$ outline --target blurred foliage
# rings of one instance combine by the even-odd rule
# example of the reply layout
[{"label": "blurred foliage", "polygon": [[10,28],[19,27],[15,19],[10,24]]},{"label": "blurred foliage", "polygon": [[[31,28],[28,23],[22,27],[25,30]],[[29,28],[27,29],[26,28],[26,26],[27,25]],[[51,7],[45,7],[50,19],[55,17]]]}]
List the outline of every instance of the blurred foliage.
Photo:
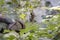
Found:
[{"label": "blurred foliage", "polygon": [[23,21],[25,19],[26,15],[24,14],[20,14],[19,16]]},{"label": "blurred foliage", "polygon": [[16,37],[12,35],[8,36],[10,37],[6,37],[7,40],[14,40]]},{"label": "blurred foliage", "polygon": [[[60,19],[60,14],[56,14],[58,15],[53,15],[52,18],[48,19],[46,19],[41,23],[46,24],[47,24],[47,27],[45,28],[41,28],[41,24],[39,24],[35,22],[36,23],[29,22],[25,22],[26,28],[25,29],[21,29],[20,32],[20,37],[24,40],[37,40],[41,37],[46,37],[51,39],[54,38],[55,35],[60,31],[59,26],[60,28],[60,21],[59,17]],[[28,0],[12,0],[12,3],[9,5],[5,3],[4,0],[0,0],[0,11],[4,12],[8,13],[6,12],[11,13],[15,12],[20,15],[17,17],[19,17],[24,20],[25,20],[26,15],[23,13],[33,10],[35,8],[40,7],[40,0],[35,1],[37,0],[30,0],[32,1]],[[55,7],[50,8],[46,7],[42,7],[43,10],[44,8],[47,9],[52,10],[52,9],[56,10],[60,10],[60,8],[59,7],[55,8],[57,7],[53,8]],[[6,39],[8,40],[12,40],[16,37],[13,36],[11,36]],[[4,33],[7,32],[11,32],[9,30],[5,30]],[[6,5],[4,4],[8,5],[8,7],[3,5]],[[9,6],[11,7],[9,10]],[[14,5],[15,3],[16,5],[17,6]],[[10,6],[13,5],[13,7]],[[12,11],[12,9],[13,9],[13,10]],[[24,14],[21,14],[22,13]]]}]

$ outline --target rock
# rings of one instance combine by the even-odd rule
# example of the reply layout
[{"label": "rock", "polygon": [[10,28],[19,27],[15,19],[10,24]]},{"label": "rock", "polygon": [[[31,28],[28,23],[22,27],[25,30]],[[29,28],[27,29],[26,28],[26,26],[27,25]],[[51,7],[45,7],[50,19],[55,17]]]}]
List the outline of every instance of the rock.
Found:
[{"label": "rock", "polygon": [[50,40],[52,39],[46,38],[39,38],[39,40]]}]

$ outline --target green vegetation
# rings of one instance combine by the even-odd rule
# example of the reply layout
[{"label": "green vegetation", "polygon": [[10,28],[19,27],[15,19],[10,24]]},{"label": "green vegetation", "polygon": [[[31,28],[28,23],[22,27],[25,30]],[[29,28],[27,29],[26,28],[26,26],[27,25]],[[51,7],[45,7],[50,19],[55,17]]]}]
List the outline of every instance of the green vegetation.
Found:
[{"label": "green vegetation", "polygon": [[[57,15],[52,15],[52,17],[50,19],[44,19],[42,21],[43,24],[46,24],[46,28],[41,28],[41,24],[39,24],[35,22],[28,22],[26,20],[25,25],[26,25],[26,28],[25,29],[20,29],[20,35],[19,35],[22,40],[39,40],[39,38],[43,37],[44,38],[46,37],[46,38],[53,39],[55,37],[55,35],[57,35],[58,33],[60,33],[60,14],[57,14]],[[19,1],[18,0],[12,0],[12,2],[8,2],[8,3],[3,0],[0,0],[0,12],[2,12],[3,15],[5,15],[5,14],[13,14],[11,12],[15,11],[17,16],[18,15],[17,17],[21,18],[22,20],[25,20],[26,17],[26,14],[23,14],[29,11],[30,12],[35,9],[35,8],[40,7],[40,1],[38,0],[36,1],[37,0],[29,1],[29,0],[19,0]],[[15,39],[15,40],[21,40],[12,35],[11,35],[9,37],[5,38],[6,40],[14,40]],[[6,6],[6,7],[3,7],[3,5],[7,4],[6,5],[9,5],[12,6],[11,8],[13,8],[9,10],[9,7]],[[6,30],[4,31],[4,34],[5,32],[12,32],[10,30]],[[60,36],[57,36],[57,38],[53,40],[58,40],[60,38]],[[47,9],[52,10],[52,9],[48,8]],[[58,8],[56,10],[60,11]],[[13,11],[12,10],[13,9]],[[48,4],[47,5],[48,5]],[[46,8],[45,9],[46,9]],[[15,13],[14,13],[15,14]]]}]

